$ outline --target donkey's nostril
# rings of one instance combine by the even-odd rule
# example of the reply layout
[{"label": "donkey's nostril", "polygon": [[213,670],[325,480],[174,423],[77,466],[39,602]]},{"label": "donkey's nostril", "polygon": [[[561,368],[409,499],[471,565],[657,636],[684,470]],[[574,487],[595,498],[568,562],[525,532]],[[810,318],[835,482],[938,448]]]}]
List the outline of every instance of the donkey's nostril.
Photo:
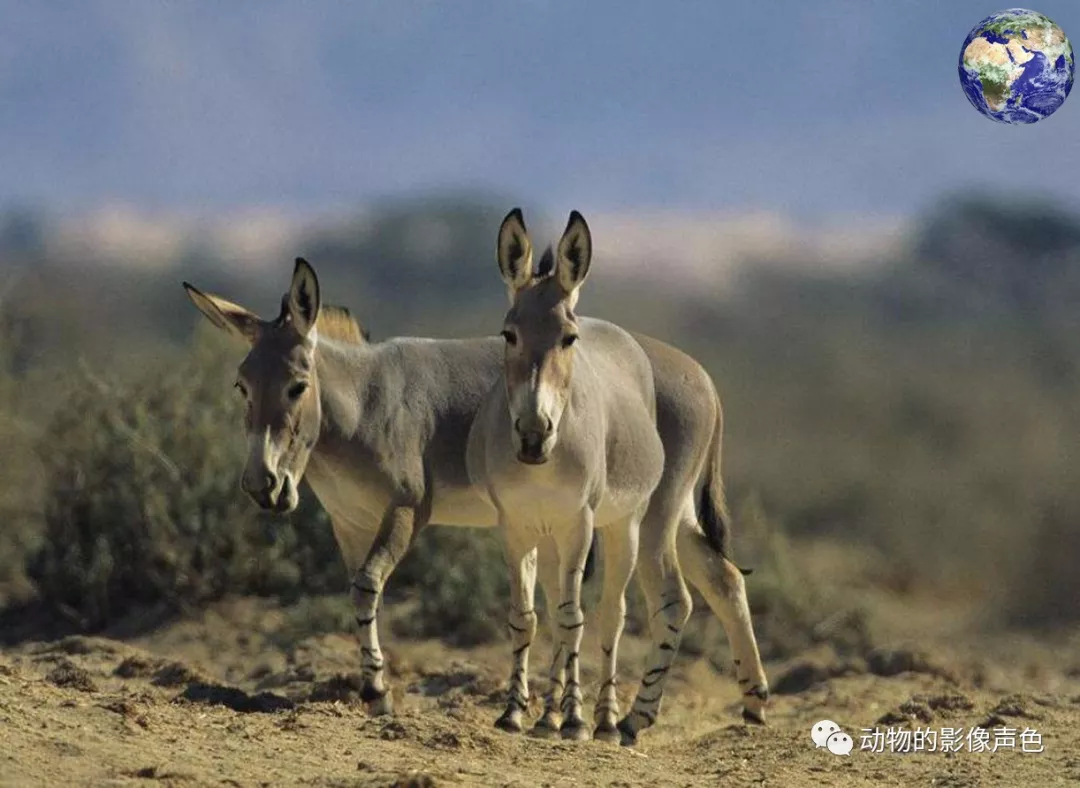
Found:
[{"label": "donkey's nostril", "polygon": [[545,417],[545,431],[546,435],[551,435],[553,431],[554,426],[552,421],[549,417]]},{"label": "donkey's nostril", "polygon": [[521,418],[516,418],[514,424],[514,428],[516,432],[521,433],[522,431],[521,422]]},{"label": "donkey's nostril", "polygon": [[269,471],[265,471],[263,479],[263,489],[267,492],[273,491],[277,485],[277,478],[275,474]]}]

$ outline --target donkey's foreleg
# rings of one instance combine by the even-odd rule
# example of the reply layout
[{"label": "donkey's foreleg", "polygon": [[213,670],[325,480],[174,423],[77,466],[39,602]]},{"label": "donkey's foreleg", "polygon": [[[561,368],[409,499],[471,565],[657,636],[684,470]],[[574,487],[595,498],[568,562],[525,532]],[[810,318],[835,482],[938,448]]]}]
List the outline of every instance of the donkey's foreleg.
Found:
[{"label": "donkey's foreleg", "polygon": [[[683,630],[692,610],[692,601],[681,572],[675,547],[675,529],[677,521],[671,522],[672,528],[657,527],[650,515],[641,531],[641,555],[637,567],[639,582],[647,605],[652,644],[640,686],[630,711],[618,724],[622,745],[634,745],[640,731],[654,724],[659,713],[666,679],[679,647]],[[667,526],[666,522],[660,520],[660,525]]]},{"label": "donkey's foreleg", "polygon": [[529,650],[537,629],[537,617],[534,609],[537,551],[522,534],[507,526],[503,526],[504,544],[509,572],[510,602],[507,621],[511,636],[513,655],[513,664],[509,684],[506,709],[494,725],[500,729],[515,733],[523,731],[523,715],[528,705],[528,662]]},{"label": "donkey's foreleg", "polygon": [[627,521],[613,524],[602,531],[601,539],[604,567],[604,579],[600,609],[601,647],[603,653],[602,678],[596,705],[594,738],[609,741],[617,741],[620,737],[616,724],[618,720],[617,679],[618,648],[626,617],[626,589],[634,570],[638,552],[640,513]]},{"label": "donkey's foreleg", "polygon": [[377,616],[385,585],[395,567],[408,550],[421,526],[415,508],[399,506],[390,509],[385,516],[367,557],[354,576],[352,583],[351,594],[355,605],[361,651],[362,686],[361,697],[373,714],[389,714],[392,709],[385,676],[385,661],[379,642],[377,627]]},{"label": "donkey's foreleg", "polygon": [[557,734],[561,723],[560,707],[564,693],[566,661],[559,624],[558,607],[561,597],[560,569],[558,548],[553,538],[546,535],[538,546],[538,573],[544,594],[548,621],[552,638],[552,658],[549,671],[549,686],[545,698],[544,713],[531,730],[534,735],[549,736]]},{"label": "donkey's foreleg", "polygon": [[575,526],[567,528],[558,535],[562,583],[560,603],[558,607],[558,625],[560,629],[560,646],[564,652],[567,678],[561,705],[562,719],[560,733],[563,738],[579,740],[588,738],[588,732],[582,715],[583,697],[580,681],[579,658],[584,626],[584,614],[581,603],[581,590],[585,565],[593,536],[593,511],[588,509],[582,512],[580,522]]}]

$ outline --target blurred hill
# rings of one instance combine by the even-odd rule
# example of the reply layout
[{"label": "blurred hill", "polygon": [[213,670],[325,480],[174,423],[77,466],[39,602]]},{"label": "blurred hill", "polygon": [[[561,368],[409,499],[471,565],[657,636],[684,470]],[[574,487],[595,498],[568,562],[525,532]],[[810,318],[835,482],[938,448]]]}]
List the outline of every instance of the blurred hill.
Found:
[{"label": "blurred hill", "polygon": [[[1080,434],[1080,218],[1050,205],[958,194],[934,204],[906,235],[892,227],[869,246],[857,227],[838,229],[861,240],[857,255],[828,252],[831,242],[809,233],[804,254],[794,236],[719,260],[715,281],[680,266],[686,251],[660,244],[621,250],[637,264],[619,268],[614,247],[591,278],[580,309],[672,342],[700,358],[717,380],[726,408],[726,477],[735,502],[757,498],[770,519],[793,538],[827,537],[856,543],[880,554],[887,569],[880,581],[900,593],[950,594],[978,602],[989,622],[1040,625],[1077,620],[1080,584],[1071,562],[1080,549],[1080,497],[1074,436]],[[249,245],[166,241],[168,252],[153,264],[133,265],[60,239],[49,220],[19,211],[0,220],[0,332],[3,339],[0,502],[11,525],[0,539],[0,584],[16,595],[34,594],[22,557],[42,541],[52,480],[42,455],[64,451],[52,412],[79,391],[88,410],[80,362],[109,385],[145,376],[148,370],[191,363],[192,330],[200,321],[178,285],[185,278],[267,314],[275,310],[296,253],[316,263],[328,301],[349,306],[377,339],[398,334],[457,336],[495,331],[506,299],[492,260],[493,237],[507,205],[484,195],[466,194],[389,202],[352,219],[298,223],[283,229],[259,217],[268,234],[251,233]],[[230,398],[226,375],[243,351],[231,346],[220,351],[225,372],[198,390],[208,397]],[[276,254],[262,265],[242,264],[241,248]],[[539,218],[529,224],[553,232],[560,224]],[[164,419],[132,403],[139,419]]]}]

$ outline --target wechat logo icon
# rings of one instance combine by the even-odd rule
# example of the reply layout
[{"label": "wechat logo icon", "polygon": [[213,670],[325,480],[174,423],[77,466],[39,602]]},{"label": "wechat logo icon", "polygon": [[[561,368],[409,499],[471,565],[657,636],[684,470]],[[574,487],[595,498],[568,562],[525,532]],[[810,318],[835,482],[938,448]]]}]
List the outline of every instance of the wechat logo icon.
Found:
[{"label": "wechat logo icon", "polygon": [[844,756],[849,755],[853,748],[853,740],[850,735],[843,731],[838,724],[829,720],[821,720],[811,728],[811,737],[816,747],[828,749],[832,754]]}]

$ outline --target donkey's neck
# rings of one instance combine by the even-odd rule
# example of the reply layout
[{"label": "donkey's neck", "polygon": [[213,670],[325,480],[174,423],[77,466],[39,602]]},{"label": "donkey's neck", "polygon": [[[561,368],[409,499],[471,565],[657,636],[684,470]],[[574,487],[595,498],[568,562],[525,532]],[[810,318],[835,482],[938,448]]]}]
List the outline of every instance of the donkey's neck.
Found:
[{"label": "donkey's neck", "polygon": [[364,419],[366,403],[364,393],[370,386],[376,374],[378,365],[376,348],[368,343],[354,344],[322,339],[316,349],[316,371],[319,383],[319,392],[322,415],[320,443],[329,438],[350,438],[356,434]]}]

